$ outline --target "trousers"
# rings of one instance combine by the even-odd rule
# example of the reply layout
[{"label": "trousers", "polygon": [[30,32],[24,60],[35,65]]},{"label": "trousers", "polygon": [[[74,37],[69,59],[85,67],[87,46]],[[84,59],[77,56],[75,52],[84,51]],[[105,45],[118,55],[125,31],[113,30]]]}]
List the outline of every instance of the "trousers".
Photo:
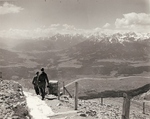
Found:
[{"label": "trousers", "polygon": [[39,95],[39,90],[38,86],[34,85],[34,89],[36,94]]},{"label": "trousers", "polygon": [[43,83],[39,85],[40,93],[41,91],[42,101],[45,97],[45,91],[46,83]]}]

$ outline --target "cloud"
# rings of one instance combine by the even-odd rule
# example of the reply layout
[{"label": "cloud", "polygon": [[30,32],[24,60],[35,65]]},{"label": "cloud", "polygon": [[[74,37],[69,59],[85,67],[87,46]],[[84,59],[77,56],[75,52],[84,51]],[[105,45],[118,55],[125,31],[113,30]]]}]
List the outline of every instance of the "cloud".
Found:
[{"label": "cloud", "polygon": [[132,13],[125,14],[123,15],[124,17],[120,19],[121,18],[116,19],[115,24],[117,29],[118,28],[122,28],[126,29],[137,30],[135,29],[140,30],[140,29],[143,30],[150,30],[150,14],[142,13],[136,13],[132,12]]},{"label": "cloud", "polygon": [[51,28],[39,28],[32,30],[15,29],[12,29],[0,31],[0,37],[6,38],[21,39],[31,39],[43,37],[48,37],[56,34],[54,29],[50,27]]},{"label": "cloud", "polygon": [[111,26],[109,25],[111,24],[107,23],[103,26],[103,28],[107,28]]},{"label": "cloud", "polygon": [[51,24],[51,27],[56,27],[60,26],[60,24]]},{"label": "cloud", "polygon": [[2,15],[12,13],[18,13],[22,10],[24,9],[22,8],[9,3],[5,2],[1,7],[0,5],[0,15]]},{"label": "cloud", "polygon": [[59,33],[60,34],[71,34],[73,35],[79,33],[79,34],[83,33],[83,31],[75,28],[74,26],[65,24],[64,25],[56,24],[51,24],[51,25],[47,27],[45,26],[40,27],[35,29],[30,30],[28,29],[29,30],[17,29],[12,29],[0,31],[0,37],[8,38],[21,39],[19,38],[26,39],[31,39],[45,37],[50,37],[54,35]]},{"label": "cloud", "polygon": [[64,24],[62,25],[58,24],[53,24],[49,26],[44,26],[34,29],[25,29],[27,30],[19,29],[12,29],[0,31],[0,37],[5,38],[22,39],[34,39],[39,38],[50,37],[57,34],[60,34],[65,35],[63,34],[75,35],[77,34],[82,35],[88,37],[92,35],[96,35],[96,36],[103,33],[108,35],[111,34],[119,32],[129,32],[129,30],[112,29],[102,28],[96,27],[98,28],[90,29],[81,29],[77,28],[72,25]]},{"label": "cloud", "polygon": [[65,24],[63,25],[62,25],[65,29],[70,30],[75,30],[76,28],[72,25]]},{"label": "cloud", "polygon": [[92,35],[97,35],[102,33],[106,33],[110,34],[116,32],[115,30],[105,29],[97,27],[98,28],[90,29],[80,29],[76,28],[72,25],[65,24],[63,25],[57,24],[53,24],[48,27],[44,26],[34,29],[27,30],[19,29],[12,29],[0,31],[0,37],[5,38],[22,39],[33,39],[37,38],[50,37],[56,34],[63,34],[61,35],[65,34],[74,35],[78,34],[88,37]]},{"label": "cloud", "polygon": [[23,39],[31,39],[45,37],[50,37],[54,35],[59,33],[60,34],[68,34],[73,35],[80,34],[88,37],[89,36],[93,34],[101,32],[102,30],[101,28],[89,29],[80,29],[76,28],[72,25],[64,24],[63,25],[57,24],[53,24],[49,26],[48,27],[44,26],[34,29],[31,30],[27,29],[29,30],[17,29],[12,29],[0,31],[0,37],[6,38]]}]

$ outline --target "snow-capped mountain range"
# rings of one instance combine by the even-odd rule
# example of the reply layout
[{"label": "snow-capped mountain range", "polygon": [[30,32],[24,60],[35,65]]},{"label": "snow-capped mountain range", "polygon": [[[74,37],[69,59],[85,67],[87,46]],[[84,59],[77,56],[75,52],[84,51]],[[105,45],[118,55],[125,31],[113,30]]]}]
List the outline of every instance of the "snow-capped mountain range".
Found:
[{"label": "snow-capped mountain range", "polygon": [[[109,34],[107,33],[98,33],[100,32],[92,34],[91,34],[87,36],[80,34],[76,34],[72,35],[70,34],[57,34],[50,37],[41,37],[34,39],[12,39],[0,38],[0,47],[8,47],[6,46],[16,49],[21,49],[21,48],[25,50],[26,50],[26,47],[32,47],[28,49],[32,50],[30,49],[37,50],[50,50],[54,49],[55,50],[57,49],[62,50],[62,49],[71,47],[86,40],[92,41],[95,42],[100,42],[115,43],[119,43],[128,42],[148,40],[148,43],[150,38],[150,33],[137,33],[133,32],[119,33],[120,32],[116,33]],[[25,46],[25,49],[24,48]]]},{"label": "snow-capped mountain range", "polygon": [[95,39],[96,41],[100,41],[105,40],[109,41],[111,43],[116,42],[120,43],[119,42],[121,43],[125,41],[126,42],[128,42],[137,41],[150,39],[150,33],[141,33],[130,32],[126,33],[121,33],[107,34],[101,33],[103,34],[98,34],[92,35],[89,37],[87,38],[91,40],[91,41]]}]

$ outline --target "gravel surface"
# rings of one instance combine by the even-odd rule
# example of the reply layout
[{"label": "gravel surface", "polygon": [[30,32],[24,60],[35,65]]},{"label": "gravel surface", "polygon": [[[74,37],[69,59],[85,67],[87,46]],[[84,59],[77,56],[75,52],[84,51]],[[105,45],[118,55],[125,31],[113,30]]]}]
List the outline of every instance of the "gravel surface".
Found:
[{"label": "gravel surface", "polygon": [[[79,100],[78,109],[78,115],[84,117],[91,117],[93,119],[97,119],[95,118],[102,119],[121,119],[122,113],[122,109],[123,99],[121,98],[107,98],[103,99],[104,102],[102,106],[101,104],[101,99],[83,100]],[[135,100],[133,100],[131,101],[130,114],[130,119],[150,119],[150,112],[148,110],[149,107],[145,107],[147,108],[146,114],[143,114],[142,106],[142,102],[138,103],[140,104],[135,103]],[[61,101],[67,105],[68,105],[68,107],[74,108],[74,100],[69,98],[62,98]],[[75,118],[71,118],[69,119],[73,119]]]}]

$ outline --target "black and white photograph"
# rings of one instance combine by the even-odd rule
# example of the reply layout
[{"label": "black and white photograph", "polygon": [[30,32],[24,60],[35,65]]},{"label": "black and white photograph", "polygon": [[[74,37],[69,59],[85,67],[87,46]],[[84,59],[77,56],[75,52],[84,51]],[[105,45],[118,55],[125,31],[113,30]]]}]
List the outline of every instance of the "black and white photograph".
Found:
[{"label": "black and white photograph", "polygon": [[0,0],[0,119],[150,119],[150,0]]}]

